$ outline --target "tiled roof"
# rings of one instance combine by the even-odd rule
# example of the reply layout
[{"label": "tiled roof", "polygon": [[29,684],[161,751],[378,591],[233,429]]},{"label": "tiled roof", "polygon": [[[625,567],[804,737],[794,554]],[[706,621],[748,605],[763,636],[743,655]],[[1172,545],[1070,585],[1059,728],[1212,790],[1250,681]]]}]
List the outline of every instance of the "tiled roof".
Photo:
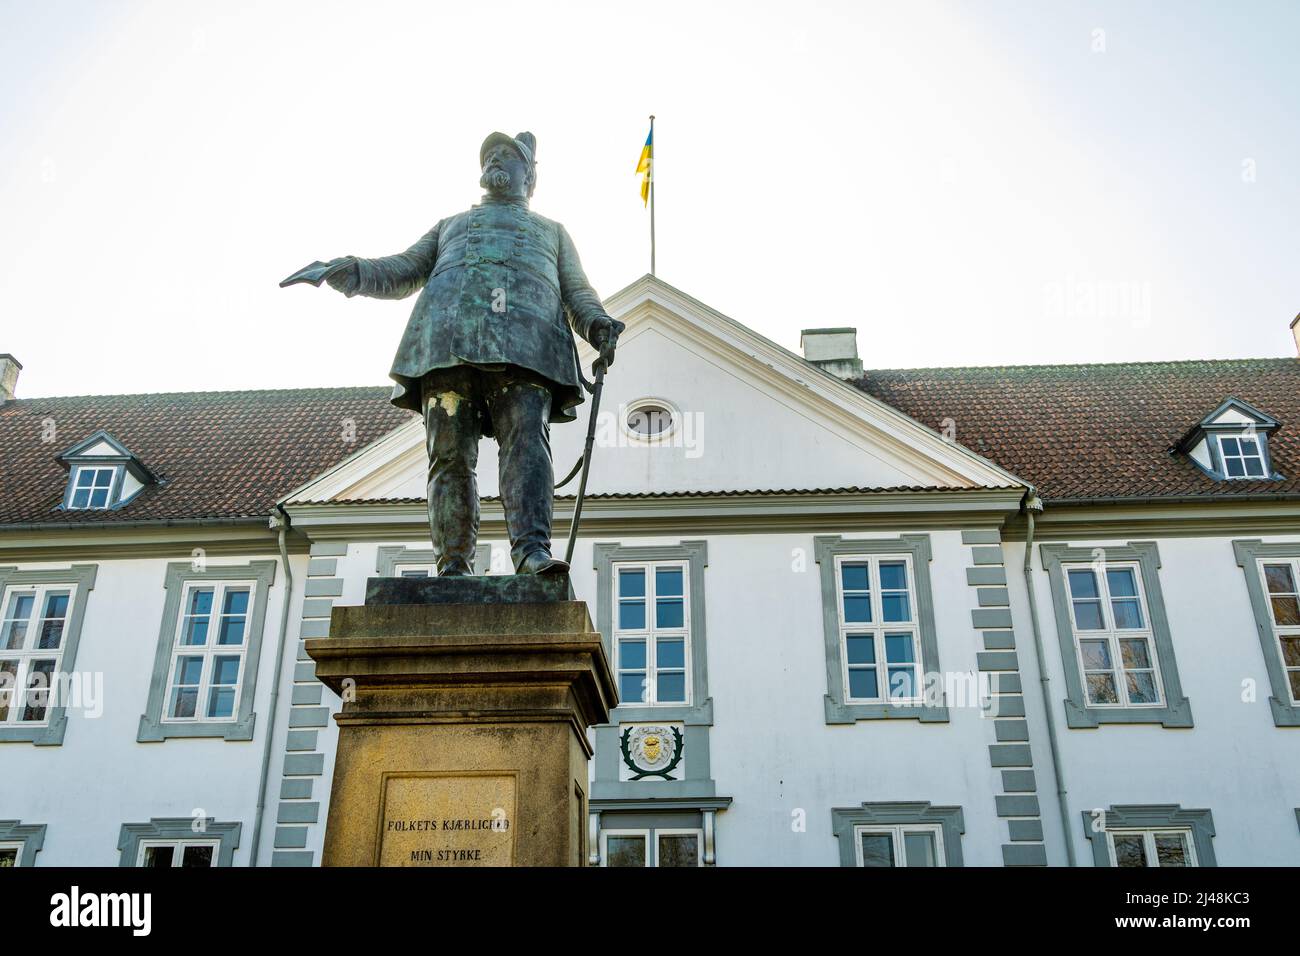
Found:
[{"label": "tiled roof", "polygon": [[[1060,499],[1300,494],[1300,360],[1287,358],[1078,365],[871,370],[855,385],[942,434],[949,419],[953,439],[1037,487],[1043,498]],[[1187,431],[1229,397],[1240,398],[1277,419],[1282,425],[1268,440],[1274,468],[1284,478],[1279,481],[1216,481],[1171,448]]]},{"label": "tiled roof", "polygon": [[[956,441],[1036,486],[1045,498],[1058,499],[1300,494],[1300,362],[1292,358],[1100,365],[873,370],[856,385],[942,434],[949,419]],[[313,389],[95,396],[18,400],[0,404],[0,525],[265,517],[276,501],[412,417],[388,404],[388,388]],[[1275,469],[1283,481],[1216,482],[1170,449],[1188,429],[1230,396],[1241,399],[1281,421],[1269,441]],[[67,474],[56,456],[102,427],[161,478],[119,511],[61,511]],[[926,489],[829,489],[801,494]],[[735,490],[700,494],[745,494]]]},{"label": "tiled roof", "polygon": [[[17,400],[0,404],[0,525],[35,523],[100,523],[121,521],[268,516],[276,500],[408,420],[412,415],[388,404],[389,388],[367,387],[66,397]],[[102,428],[131,450],[160,479],[118,511],[61,511],[68,474],[56,457],[70,446]]]}]

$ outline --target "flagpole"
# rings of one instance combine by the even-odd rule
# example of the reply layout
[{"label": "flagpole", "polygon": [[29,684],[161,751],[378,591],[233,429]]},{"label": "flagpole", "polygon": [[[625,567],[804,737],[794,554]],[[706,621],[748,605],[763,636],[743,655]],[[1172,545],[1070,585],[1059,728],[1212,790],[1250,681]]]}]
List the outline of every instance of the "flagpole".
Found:
[{"label": "flagpole", "polygon": [[655,117],[652,113],[649,118],[650,123],[651,154],[650,159],[649,182],[650,229],[651,275],[655,275],[655,221],[654,208],[655,176],[654,169],[657,160],[653,138],[654,122]]}]

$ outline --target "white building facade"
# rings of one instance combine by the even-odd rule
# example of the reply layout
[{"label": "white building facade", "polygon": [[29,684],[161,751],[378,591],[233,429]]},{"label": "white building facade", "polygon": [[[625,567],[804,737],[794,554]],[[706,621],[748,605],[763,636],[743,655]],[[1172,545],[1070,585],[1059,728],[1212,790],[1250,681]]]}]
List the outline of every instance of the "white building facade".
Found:
[{"label": "white building facade", "polygon": [[[621,694],[609,724],[592,729],[588,861],[601,865],[1202,865],[1300,865],[1300,423],[1300,361],[1086,369],[920,370],[863,376],[850,332],[809,329],[799,357],[649,276],[606,302],[627,327],[607,388],[571,582],[602,634]],[[0,436],[9,444],[0,530],[0,695],[0,865],[320,865],[340,702],[316,680],[302,640],[328,636],[331,608],[362,603],[368,577],[430,573],[422,422],[388,408],[380,389],[242,394],[237,414],[258,428],[172,433],[229,400],[218,395],[18,400],[11,390],[0,408]],[[509,573],[492,442],[480,454],[480,572]],[[580,454],[581,424],[552,430],[557,474]],[[1059,420],[1022,428],[1008,409],[1057,409]],[[566,487],[556,499],[556,537],[566,533],[574,498]]]}]

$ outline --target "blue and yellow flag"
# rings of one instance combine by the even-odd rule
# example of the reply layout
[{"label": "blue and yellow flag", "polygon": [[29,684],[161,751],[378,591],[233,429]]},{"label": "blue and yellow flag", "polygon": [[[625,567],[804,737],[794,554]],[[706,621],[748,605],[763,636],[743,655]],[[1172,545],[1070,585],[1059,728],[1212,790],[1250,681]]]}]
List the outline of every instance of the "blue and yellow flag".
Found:
[{"label": "blue and yellow flag", "polygon": [[637,165],[635,172],[642,175],[640,190],[644,206],[648,201],[652,172],[653,134],[653,123],[648,135]]}]

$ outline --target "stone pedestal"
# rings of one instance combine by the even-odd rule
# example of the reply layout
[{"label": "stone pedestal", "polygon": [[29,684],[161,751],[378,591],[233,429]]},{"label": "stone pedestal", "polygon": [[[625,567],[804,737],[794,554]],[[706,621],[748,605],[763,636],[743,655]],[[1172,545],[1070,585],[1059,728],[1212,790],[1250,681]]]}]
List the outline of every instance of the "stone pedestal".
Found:
[{"label": "stone pedestal", "polygon": [[502,576],[437,579],[374,578],[368,584],[366,605],[333,609],[330,637],[305,642],[319,679],[343,698],[323,861],[325,866],[561,866],[585,864],[589,745],[586,729],[607,720],[617,694],[599,633],[594,630],[586,605],[573,599],[567,577]]}]

